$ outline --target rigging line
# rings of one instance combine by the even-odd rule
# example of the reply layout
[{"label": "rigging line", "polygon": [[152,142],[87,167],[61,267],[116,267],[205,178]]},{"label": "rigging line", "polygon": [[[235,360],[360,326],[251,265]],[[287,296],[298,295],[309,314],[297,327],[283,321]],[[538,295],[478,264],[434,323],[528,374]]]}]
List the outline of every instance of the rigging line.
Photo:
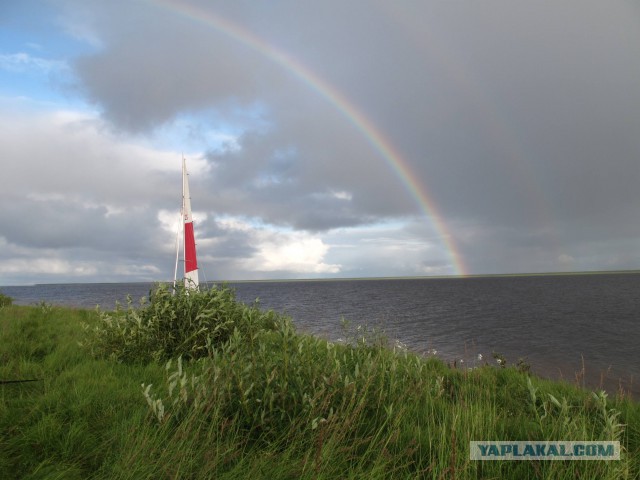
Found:
[{"label": "rigging line", "polygon": [[201,271],[203,278],[204,276],[204,281],[205,285],[206,285],[208,281],[205,273],[204,268],[197,267],[199,268],[197,269],[200,274]]}]

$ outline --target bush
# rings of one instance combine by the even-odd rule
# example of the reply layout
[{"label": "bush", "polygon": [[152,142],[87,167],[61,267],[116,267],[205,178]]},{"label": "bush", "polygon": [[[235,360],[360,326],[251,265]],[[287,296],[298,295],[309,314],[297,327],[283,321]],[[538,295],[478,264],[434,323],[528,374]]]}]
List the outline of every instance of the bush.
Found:
[{"label": "bush", "polygon": [[0,307],[10,306],[12,305],[13,299],[10,297],[1,293],[0,294]]},{"label": "bush", "polygon": [[290,319],[271,311],[261,311],[256,304],[246,305],[236,300],[234,291],[226,287],[215,287],[210,289],[190,290],[180,285],[170,289],[165,285],[159,285],[149,296],[148,302],[143,300],[139,308],[134,308],[129,297],[126,311],[117,304],[114,312],[99,312],[100,320],[95,328],[86,327],[88,333],[85,343],[96,356],[109,357],[124,362],[140,362],[166,360],[181,356],[184,360],[201,358],[209,355],[227,341],[234,334],[241,337],[250,336],[252,332],[277,330],[291,323]]}]

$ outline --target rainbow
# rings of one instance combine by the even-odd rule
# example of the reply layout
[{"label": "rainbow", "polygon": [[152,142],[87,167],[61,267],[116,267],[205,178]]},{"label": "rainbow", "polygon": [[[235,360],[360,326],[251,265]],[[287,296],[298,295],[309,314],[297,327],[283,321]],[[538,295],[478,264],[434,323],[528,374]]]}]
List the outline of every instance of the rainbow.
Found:
[{"label": "rainbow", "polygon": [[456,275],[464,276],[468,274],[463,258],[455,242],[435,204],[426,191],[418,182],[406,161],[393,145],[360,110],[335,88],[304,65],[281,50],[277,49],[246,29],[204,8],[173,0],[147,0],[152,4],[169,10],[176,14],[195,22],[213,28],[268,58],[295,76],[314,90],[342,114],[363,136],[372,147],[378,152],[412,196],[424,214],[429,217],[448,253]]}]

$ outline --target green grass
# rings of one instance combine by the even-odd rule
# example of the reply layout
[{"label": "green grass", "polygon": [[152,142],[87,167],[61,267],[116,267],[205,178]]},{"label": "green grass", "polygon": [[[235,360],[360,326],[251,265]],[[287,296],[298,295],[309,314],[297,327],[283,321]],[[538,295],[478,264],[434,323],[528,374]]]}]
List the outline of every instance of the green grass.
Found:
[{"label": "green grass", "polygon": [[[158,291],[141,308],[102,312],[54,307],[44,304],[34,307],[4,306],[0,308],[0,381],[35,380],[27,383],[0,383],[0,478],[121,479],[162,478],[459,478],[573,478],[640,478],[640,405],[626,397],[608,398],[567,384],[543,380],[514,369],[485,366],[469,370],[450,368],[436,358],[423,358],[387,343],[385,339],[360,327],[351,331],[347,342],[338,344],[296,332],[289,318],[236,302],[232,292],[224,288],[195,293]],[[619,440],[623,447],[621,461],[526,461],[482,462],[469,460],[469,440]]]}]

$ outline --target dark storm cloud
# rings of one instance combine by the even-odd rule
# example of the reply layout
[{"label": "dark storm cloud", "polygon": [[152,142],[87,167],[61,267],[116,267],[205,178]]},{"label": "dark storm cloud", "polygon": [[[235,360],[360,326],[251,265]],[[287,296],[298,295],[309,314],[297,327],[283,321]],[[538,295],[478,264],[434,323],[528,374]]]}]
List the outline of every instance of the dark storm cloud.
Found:
[{"label": "dark storm cloud", "polygon": [[[262,217],[265,221],[310,230],[322,230],[340,226],[359,225],[379,217],[401,215],[416,209],[403,187],[393,176],[374,150],[367,143],[353,140],[353,134],[336,115],[317,107],[315,111],[321,119],[291,116],[287,118],[277,117],[277,130],[268,134],[247,134],[240,139],[241,148],[236,152],[210,153],[209,158],[214,165],[206,190],[216,194],[213,204],[228,212]],[[306,134],[306,128],[316,133]]]},{"label": "dark storm cloud", "polygon": [[[601,6],[594,2],[542,3],[534,7],[493,1],[481,5],[414,4],[390,6],[384,3],[303,5],[296,2],[262,8],[240,1],[233,6],[214,4],[212,8],[302,61],[345,94],[397,144],[418,177],[453,215],[508,217],[505,221],[517,221],[531,214],[531,196],[539,196],[544,187],[532,187],[523,193],[521,184],[550,184],[552,192],[565,191],[558,202],[590,194],[589,183],[602,182],[603,192],[622,181],[628,184],[638,179],[632,175],[599,175],[603,162],[623,163],[620,172],[629,172],[630,153],[638,150],[637,130],[640,95],[636,86],[640,73],[633,46],[638,38],[638,24],[624,4]],[[247,106],[258,100],[268,105],[277,124],[269,152],[255,152],[258,162],[292,145],[309,158],[293,159],[320,181],[336,182],[334,171],[356,183],[364,173],[362,156],[376,157],[361,146],[355,156],[349,144],[363,141],[326,106],[314,109],[309,87],[294,84],[278,65],[212,28],[183,18],[168,10],[138,6],[125,22],[119,17],[106,17],[108,43],[103,51],[80,61],[79,72],[90,95],[105,107],[107,116],[123,127],[138,128],[159,123],[186,109],[226,108],[233,102]],[[522,158],[513,158],[514,151],[503,144],[514,143]],[[120,11],[120,6],[110,7],[112,16]],[[246,174],[246,163],[237,175]],[[523,171],[517,162],[529,164]]]},{"label": "dark storm cloud", "polygon": [[218,110],[226,117],[232,117],[235,109],[250,108],[253,102],[260,100],[265,85],[270,86],[287,82],[281,69],[250,48],[209,26],[184,18],[175,11],[155,6],[151,3],[135,3],[117,1],[106,4],[102,2],[89,2],[78,5],[71,1],[72,7],[89,10],[93,27],[103,46],[96,53],[79,58],[75,65],[81,80],[80,87],[86,96],[104,109],[104,116],[120,128],[132,131],[148,130],[170,120],[180,112],[210,109]]},{"label": "dark storm cloud", "polygon": [[[266,104],[267,127],[247,132],[239,139],[241,150],[213,153],[209,156],[217,167],[208,187],[215,195],[216,210],[262,217],[265,221],[312,230],[323,230],[331,227],[362,224],[378,216],[402,214],[418,211],[396,178],[389,178],[389,170],[378,154],[333,107],[275,63],[216,31],[184,20],[159,9],[136,10],[126,23],[118,23],[112,17],[119,9],[103,12],[106,19],[95,24],[112,27],[102,35],[110,41],[104,50],[80,60],[77,65],[86,93],[104,108],[106,116],[119,128],[136,132],[169,121],[173,116],[185,111],[215,110],[219,118],[234,109],[250,108],[257,103]],[[331,192],[348,192],[351,201],[339,201]],[[246,18],[240,11],[237,22]]]}]

